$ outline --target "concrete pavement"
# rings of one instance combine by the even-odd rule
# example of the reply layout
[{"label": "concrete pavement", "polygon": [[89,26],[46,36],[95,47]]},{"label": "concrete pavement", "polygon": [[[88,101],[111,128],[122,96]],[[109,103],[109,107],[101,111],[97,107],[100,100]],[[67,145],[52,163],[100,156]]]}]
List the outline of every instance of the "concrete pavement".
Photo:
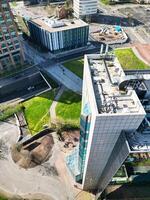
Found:
[{"label": "concrete pavement", "polygon": [[45,71],[53,77],[60,83],[64,85],[67,88],[79,94],[83,93],[82,92],[82,80],[76,75],[69,70],[64,67],[63,65],[59,64],[55,64],[51,65],[46,67],[48,68],[45,68]]}]

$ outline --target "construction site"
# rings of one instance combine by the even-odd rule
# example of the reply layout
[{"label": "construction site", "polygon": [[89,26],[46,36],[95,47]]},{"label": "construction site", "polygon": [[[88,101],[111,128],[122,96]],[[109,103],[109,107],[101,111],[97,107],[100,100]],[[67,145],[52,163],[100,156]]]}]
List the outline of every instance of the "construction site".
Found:
[{"label": "construction site", "polygon": [[[29,131],[27,123],[22,113],[21,112],[7,120],[7,122],[0,123],[1,129],[3,131],[0,135],[0,175],[1,179],[0,186],[1,194],[9,198],[29,199],[56,200],[60,200],[73,199],[77,196],[79,197],[76,199],[82,199],[86,198],[91,200],[93,199],[93,195],[87,192],[81,191],[80,188],[74,186],[75,183],[72,177],[68,171],[65,161],[66,156],[78,145],[79,139],[79,130],[63,130],[58,134],[51,129],[46,129],[32,136]],[[60,193],[62,194],[60,197]],[[17,197],[16,195],[17,190]]]},{"label": "construction site", "polygon": [[99,30],[92,32],[91,33],[91,37],[96,41],[100,42],[104,42],[110,45],[113,44],[122,44],[126,42],[128,38],[126,34],[123,29],[119,26],[101,26]]}]

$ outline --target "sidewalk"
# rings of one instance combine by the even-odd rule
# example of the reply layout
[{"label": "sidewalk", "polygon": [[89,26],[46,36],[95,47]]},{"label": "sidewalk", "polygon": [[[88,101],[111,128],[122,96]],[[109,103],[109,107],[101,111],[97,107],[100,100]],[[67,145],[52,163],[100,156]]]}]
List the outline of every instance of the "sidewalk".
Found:
[{"label": "sidewalk", "polygon": [[50,108],[50,112],[51,122],[55,124],[56,124],[57,120],[56,113],[55,109],[57,105],[59,99],[63,93],[65,89],[64,85],[63,87],[62,85],[61,87],[58,91],[57,95],[56,95],[52,104]]},{"label": "sidewalk", "polygon": [[82,80],[76,75],[69,70],[64,67],[63,65],[59,64],[54,64],[50,66],[44,69],[59,82],[65,86],[67,88],[79,94],[83,93],[82,92]]}]

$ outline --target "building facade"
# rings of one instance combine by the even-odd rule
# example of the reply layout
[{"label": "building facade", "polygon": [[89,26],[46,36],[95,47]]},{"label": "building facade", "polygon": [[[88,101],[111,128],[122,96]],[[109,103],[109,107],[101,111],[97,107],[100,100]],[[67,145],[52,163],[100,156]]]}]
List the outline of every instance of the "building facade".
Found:
[{"label": "building facade", "polygon": [[[123,70],[117,58],[113,55],[106,54],[97,54],[85,55],[84,62],[83,89],[82,87],[82,102],[80,126],[80,136],[79,147],[76,147],[71,154],[67,157],[66,162],[72,174],[76,180],[81,182],[83,190],[92,191],[97,191],[97,198],[100,195],[111,181],[113,177],[125,161],[129,154],[150,152],[150,136],[147,132],[150,128],[149,110],[150,106],[144,106],[147,105],[140,102],[145,102],[150,103],[149,101],[144,100],[143,96],[148,96],[149,99],[150,92],[146,90],[146,84],[143,85],[143,79],[150,79],[150,75],[126,75]],[[147,85],[149,86],[150,80]],[[146,116],[148,111],[148,117]]]},{"label": "building facade", "polygon": [[0,3],[0,73],[2,73],[8,70],[12,70],[14,69],[22,63],[23,63],[24,58],[23,57],[23,53],[21,47],[20,40],[19,42],[17,30],[14,20],[9,4],[9,1],[7,0],[1,0]]},{"label": "building facade", "polygon": [[119,86],[120,82],[125,78],[125,75],[117,59],[118,58],[100,58],[100,55],[90,55],[86,56],[85,55],[83,86],[82,106],[81,119],[81,132],[79,152],[79,164],[82,180],[83,189],[90,190],[98,189],[101,193],[110,181],[126,158],[129,154],[129,150],[125,140],[124,132],[131,133],[135,131],[139,127],[145,116],[145,112],[134,90],[126,91],[120,91]]},{"label": "building facade", "polygon": [[74,0],[73,3],[74,15],[78,18],[83,18],[87,16],[91,16],[97,13],[98,3],[98,1],[96,0]]},{"label": "building facade", "polygon": [[52,52],[59,52],[67,50],[69,50],[85,46],[87,45],[89,32],[89,26],[84,22],[80,20],[75,20],[71,21],[67,20],[57,20],[37,18],[37,19],[32,20],[28,21],[28,23],[31,39],[41,46],[45,47],[46,48]]}]

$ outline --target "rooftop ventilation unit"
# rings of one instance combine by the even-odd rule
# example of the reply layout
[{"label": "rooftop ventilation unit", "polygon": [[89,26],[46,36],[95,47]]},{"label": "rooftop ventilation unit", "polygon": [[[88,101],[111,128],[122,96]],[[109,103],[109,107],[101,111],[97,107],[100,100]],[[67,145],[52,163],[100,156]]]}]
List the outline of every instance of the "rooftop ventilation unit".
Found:
[{"label": "rooftop ventilation unit", "polygon": [[44,19],[44,21],[46,24],[52,28],[56,28],[65,26],[65,23],[63,21],[59,21],[55,19]]}]

